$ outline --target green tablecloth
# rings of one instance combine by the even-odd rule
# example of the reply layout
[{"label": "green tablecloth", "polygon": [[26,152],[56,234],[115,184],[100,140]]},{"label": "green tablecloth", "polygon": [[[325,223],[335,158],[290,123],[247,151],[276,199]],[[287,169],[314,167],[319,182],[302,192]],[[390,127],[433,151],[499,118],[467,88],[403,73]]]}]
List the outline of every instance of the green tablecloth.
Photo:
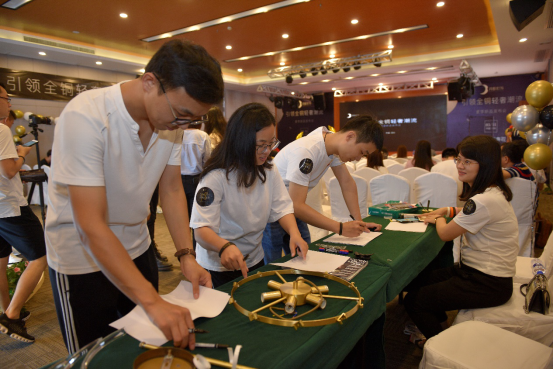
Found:
[{"label": "green tablecloth", "polygon": [[[374,263],[365,268],[353,280],[365,300],[363,308],[342,324],[333,324],[325,326],[294,329],[270,325],[255,321],[250,322],[248,318],[237,311],[234,306],[228,305],[220,316],[210,319],[199,318],[195,323],[196,327],[208,330],[209,334],[197,334],[197,340],[203,342],[224,343],[232,346],[243,345],[238,363],[257,368],[334,368],[342,361],[373,322],[385,312],[386,286],[391,274],[390,268]],[[138,348],[138,342],[128,335],[115,341],[97,355],[90,368],[132,368],[132,363],[135,357],[145,351]],[[260,293],[268,290],[266,284],[268,280],[277,278],[263,278],[249,283],[238,290],[235,297],[243,307],[252,310],[261,306]],[[328,299],[326,310],[314,312],[313,318],[317,319],[338,315],[353,308],[355,302],[343,300]],[[330,294],[354,296],[350,290],[338,283],[314,277],[307,277],[318,285],[327,284],[330,288]],[[227,350],[199,349],[193,352],[223,360],[228,360]],[[233,285],[227,284],[218,289],[229,293]],[[276,268],[272,266],[266,266],[259,270],[271,270]],[[293,276],[284,276],[287,280]]]}]

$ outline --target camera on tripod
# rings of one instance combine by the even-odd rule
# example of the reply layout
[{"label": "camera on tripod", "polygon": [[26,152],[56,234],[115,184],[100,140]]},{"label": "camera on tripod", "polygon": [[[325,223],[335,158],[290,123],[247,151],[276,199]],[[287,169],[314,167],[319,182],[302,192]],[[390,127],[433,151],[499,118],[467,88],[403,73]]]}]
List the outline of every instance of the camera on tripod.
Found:
[{"label": "camera on tripod", "polygon": [[39,124],[50,125],[52,124],[52,122],[51,118],[47,117],[45,117],[38,115],[32,114],[30,115],[29,116],[29,125],[31,126],[35,126]]}]

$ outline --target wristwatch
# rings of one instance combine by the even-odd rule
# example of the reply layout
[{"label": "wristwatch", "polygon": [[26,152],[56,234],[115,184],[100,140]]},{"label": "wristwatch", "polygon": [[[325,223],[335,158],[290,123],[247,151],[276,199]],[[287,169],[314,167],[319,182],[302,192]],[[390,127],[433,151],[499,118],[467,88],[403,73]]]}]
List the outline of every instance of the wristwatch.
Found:
[{"label": "wristwatch", "polygon": [[180,261],[181,256],[189,254],[196,258],[196,254],[194,250],[194,249],[189,248],[185,248],[185,249],[178,250],[174,255]]}]

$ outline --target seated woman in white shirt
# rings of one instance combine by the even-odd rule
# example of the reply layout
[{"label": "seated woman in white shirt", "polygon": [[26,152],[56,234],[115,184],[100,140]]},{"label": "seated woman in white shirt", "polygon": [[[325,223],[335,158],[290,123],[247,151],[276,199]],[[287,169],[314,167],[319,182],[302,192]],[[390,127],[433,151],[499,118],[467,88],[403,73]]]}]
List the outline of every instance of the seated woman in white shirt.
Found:
[{"label": "seated woman in white shirt", "polygon": [[[512,194],[503,177],[501,166],[501,155],[499,143],[491,137],[483,135],[465,138],[458,146],[459,155],[455,160],[460,180],[464,183],[460,199],[467,202],[463,208],[442,208],[421,216],[427,224],[435,224],[438,235],[444,241],[450,241],[461,235],[460,260],[459,265],[436,270],[425,276],[421,274],[412,284],[413,289],[409,291],[405,299],[405,307],[411,318],[427,339],[441,332],[447,319],[446,311],[462,309],[484,308],[502,305],[510,299],[513,291],[513,279],[518,251],[518,231],[517,220],[511,205]],[[449,223],[444,217],[454,218]]]},{"label": "seated woman in white shirt", "polygon": [[229,120],[226,133],[222,142],[215,150],[205,166],[196,194],[190,225],[194,229],[197,242],[197,262],[211,273],[214,288],[241,276],[246,277],[248,271],[254,270],[264,265],[264,253],[261,244],[264,229],[267,223],[278,221],[290,237],[291,255],[295,256],[297,249],[302,256],[306,256],[308,245],[302,238],[298,229],[293,212],[293,204],[278,171],[267,160],[271,150],[277,147],[279,142],[276,138],[274,117],[263,104],[251,103],[240,107]]},{"label": "seated woman in white shirt", "polygon": [[387,174],[389,173],[388,169],[384,166],[383,161],[383,157],[381,151],[377,150],[376,150],[367,156],[367,167],[377,170],[382,174]]}]

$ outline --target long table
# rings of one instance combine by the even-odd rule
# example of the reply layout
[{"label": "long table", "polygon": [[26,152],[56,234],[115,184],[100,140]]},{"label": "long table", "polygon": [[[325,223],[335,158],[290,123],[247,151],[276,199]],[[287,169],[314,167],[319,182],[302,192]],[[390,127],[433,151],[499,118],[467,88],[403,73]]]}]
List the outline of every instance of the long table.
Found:
[{"label": "long table", "polygon": [[[195,321],[196,328],[207,329],[211,333],[198,335],[197,341],[243,346],[238,363],[256,368],[337,368],[344,361],[352,349],[363,351],[369,359],[369,366],[384,368],[383,324],[387,302],[391,300],[437,255],[444,243],[440,241],[433,226],[429,226],[425,233],[392,232],[383,230],[383,234],[364,247],[351,246],[347,248],[366,254],[373,253],[372,260],[353,280],[364,300],[364,307],[340,324],[336,323],[324,326],[297,329],[270,325],[257,321],[251,321],[229,304],[218,317],[210,319],[201,318]],[[134,360],[145,349],[140,349],[136,340],[129,336],[124,336],[103,349],[94,359],[88,368],[131,368]],[[260,299],[261,292],[267,292],[267,278],[260,278],[239,288],[235,295],[241,306],[251,311],[261,306]],[[314,320],[338,315],[353,308],[355,301],[328,299],[326,309],[312,313]],[[347,287],[333,281],[319,280],[315,277],[309,277],[316,285],[329,284],[331,294],[353,296]],[[227,361],[228,357],[226,350],[198,349],[192,352]],[[383,228],[390,221],[376,217],[367,217],[366,221],[383,224]],[[232,282],[218,288],[230,294]],[[310,249],[316,250],[322,239],[311,243]],[[276,270],[275,266],[268,265],[257,271]],[[354,359],[348,364],[352,367],[357,366]],[[289,260],[288,255],[280,261]],[[288,281],[293,276],[285,276]]]}]

